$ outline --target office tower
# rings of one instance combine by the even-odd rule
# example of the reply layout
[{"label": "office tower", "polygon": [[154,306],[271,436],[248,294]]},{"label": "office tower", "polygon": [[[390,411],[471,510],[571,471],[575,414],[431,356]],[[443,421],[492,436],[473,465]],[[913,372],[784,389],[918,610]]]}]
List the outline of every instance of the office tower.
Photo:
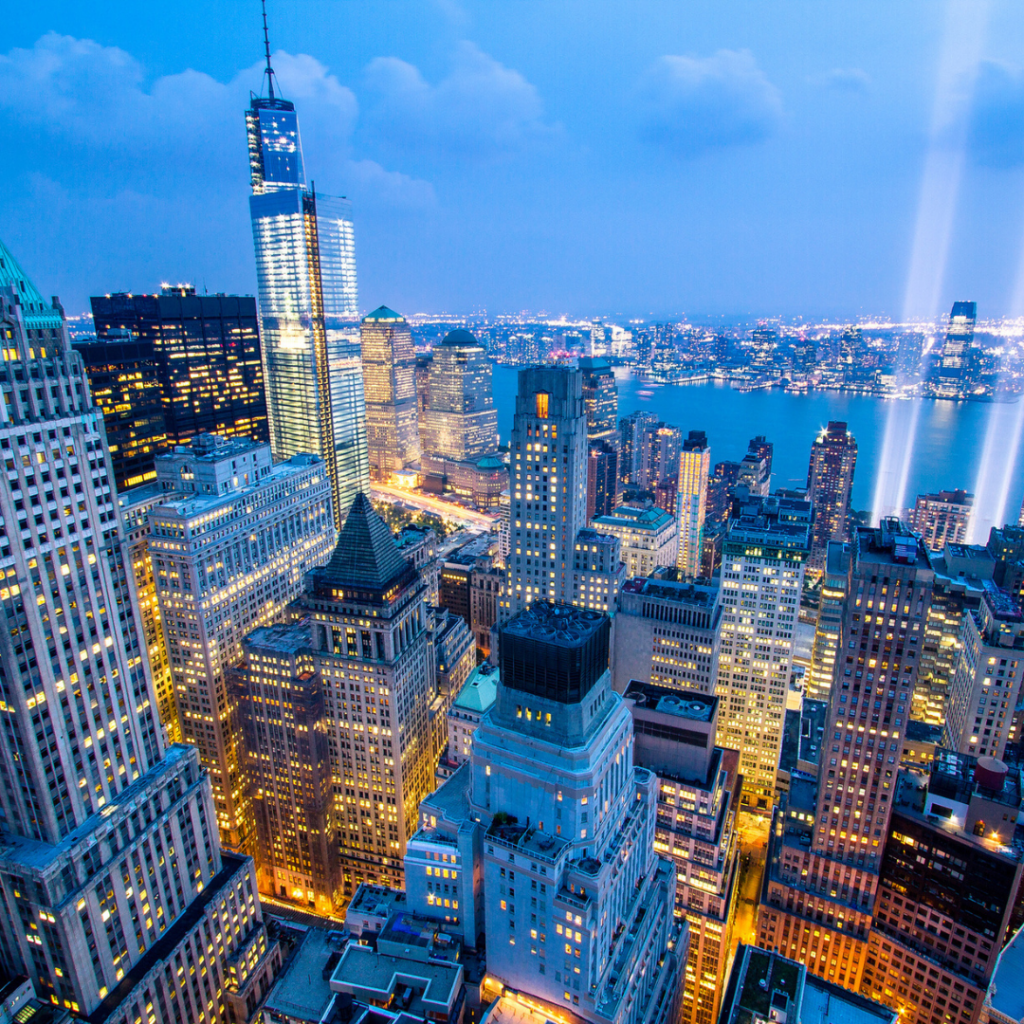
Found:
[{"label": "office tower", "polygon": [[718,1024],[739,1024],[760,1019],[798,1024],[897,1024],[902,1019],[899,1014],[881,1004],[814,976],[801,963],[772,951],[740,942],[729,977]]},{"label": "office tower", "polygon": [[495,565],[491,557],[485,559],[478,559],[474,565],[470,576],[470,626],[472,630],[476,647],[481,657],[490,658],[492,649],[492,629],[499,620],[506,575],[504,569]]},{"label": "office tower", "polygon": [[632,681],[647,682],[676,689],[714,694],[717,680],[722,612],[719,587],[657,579],[633,578],[625,584],[620,595],[616,619],[613,664],[613,687],[623,693]]},{"label": "office tower", "polygon": [[688,921],[690,936],[681,1019],[692,1024],[715,1024],[729,959],[738,888],[738,843],[735,826],[739,789],[736,754],[715,745],[719,699],[700,693],[633,681],[623,694],[634,719],[634,763],[655,772],[659,780],[655,848],[673,859],[677,869],[676,913]]},{"label": "office tower", "polygon": [[829,540],[844,541],[848,538],[847,522],[852,485],[857,455],[857,445],[845,422],[831,421],[812,444],[807,482],[807,496],[814,508],[814,520],[812,530],[812,544],[809,566],[819,573],[824,567],[827,548]]},{"label": "office tower", "polygon": [[257,837],[257,875],[260,892],[309,907],[322,914],[333,914],[341,903],[341,880],[325,686],[312,655],[312,623],[307,619],[257,628],[242,641],[242,659],[227,675],[244,750],[241,766],[252,805]]},{"label": "office tower", "polygon": [[495,702],[500,670],[489,662],[484,662],[474,668],[454,700],[448,712],[448,759],[456,767],[470,760],[472,737],[484,714],[488,712]]},{"label": "office tower", "polygon": [[443,608],[430,608],[428,612],[428,648],[433,671],[433,678],[428,709],[428,723],[431,736],[430,765],[433,770],[443,752],[447,741],[447,714],[453,701],[477,663],[473,636],[468,623],[464,618]]},{"label": "office tower", "polygon": [[625,566],[621,560],[621,546],[618,538],[588,528],[578,531],[573,555],[571,603],[576,606],[614,615],[620,591],[625,582]]},{"label": "office tower", "polygon": [[778,336],[772,328],[760,327],[752,331],[751,340],[751,365],[756,368],[767,369],[773,367],[775,353],[778,343]]},{"label": "office tower", "polygon": [[[0,329],[4,357],[0,365],[0,456],[7,465],[0,481],[0,675],[5,713],[0,742],[3,784],[0,788],[0,964],[7,976],[26,975],[40,998],[77,1016],[119,1024],[150,1019],[228,1022],[250,997],[258,1003],[280,960],[279,948],[266,939],[251,859],[220,852],[209,784],[194,748],[163,744],[147,667],[101,412],[92,402],[82,361],[67,342],[61,305],[45,301],[10,253],[0,243]],[[25,387],[28,380],[47,381],[46,386]]]},{"label": "office tower", "polygon": [[616,424],[618,413],[618,397],[617,386],[613,371],[604,359],[585,357],[580,359],[579,366],[582,373],[582,387],[588,425],[588,441],[601,440],[613,442],[617,440]]},{"label": "office tower", "polygon": [[812,509],[810,503],[787,497],[750,497],[741,503],[728,528],[722,555],[722,624],[717,691],[723,706],[720,739],[723,745],[740,750],[740,771],[744,778],[743,804],[765,812],[773,806],[787,695],[793,663],[793,639],[810,540]]},{"label": "office tower", "polygon": [[167,444],[160,375],[151,340],[144,340],[126,331],[110,333],[101,340],[77,342],[72,345],[82,358],[89,380],[93,399],[103,412],[116,485],[119,491],[155,479],[154,456]]},{"label": "office tower", "polygon": [[[433,361],[433,352],[423,354],[417,354],[414,378],[417,401],[417,420],[421,441],[425,441],[427,433],[426,422],[426,414],[430,404],[430,378]],[[423,451],[428,451],[423,443]]]},{"label": "office tower", "polygon": [[657,568],[675,566],[678,553],[678,520],[661,509],[623,504],[605,515],[594,517],[591,523],[592,528],[600,533],[617,537],[621,543],[620,556],[625,566],[626,578],[651,576]]},{"label": "office tower", "polygon": [[334,535],[330,488],[324,462],[316,455],[300,455],[273,465],[269,444],[202,435],[157,458],[157,483],[165,492],[165,501],[149,510],[149,547],[183,740],[198,747],[202,763],[210,774],[222,843],[248,852],[255,840],[238,736],[225,674],[241,657],[241,640],[256,627],[272,624],[302,588],[304,575],[329,557]]},{"label": "office tower", "polygon": [[926,547],[933,551],[941,551],[947,543],[959,545],[966,541],[967,528],[975,496],[962,490],[945,490],[934,494],[918,495],[915,505],[909,516],[909,526],[921,535]]},{"label": "office tower", "polygon": [[758,921],[758,943],[799,957],[813,972],[858,991],[866,964],[881,863],[896,794],[898,770],[918,671],[919,653],[935,574],[917,537],[897,519],[886,519],[876,528],[859,527],[850,542],[850,568],[840,647],[821,750],[817,786],[791,790],[784,828],[782,811],[777,811],[768,853],[766,881]]},{"label": "office tower", "polygon": [[[116,349],[121,352],[125,371],[132,366],[124,340],[129,332],[137,350],[137,373],[155,377],[168,443],[179,444],[203,432],[242,437],[264,442],[268,440],[267,412],[256,301],[252,296],[228,295],[196,295],[194,286],[163,286],[159,295],[117,293],[91,299],[97,342],[77,346],[83,354],[91,381],[100,377],[104,363]],[[104,417],[108,424],[120,422],[116,414]]]},{"label": "office tower", "polygon": [[429,646],[425,587],[413,566],[403,558],[390,532],[362,493],[354,501],[328,563],[310,573],[307,593],[293,603],[294,612],[312,619],[314,664],[325,684],[344,898],[348,899],[361,881],[401,884],[406,839],[416,828],[419,802],[433,786],[434,767],[427,714],[435,691],[434,667]]},{"label": "office tower", "polygon": [[579,370],[560,365],[520,370],[510,447],[511,463],[510,539],[507,566],[506,604],[514,613],[539,596],[569,604],[572,597],[572,564],[577,532],[586,526],[587,422],[582,393],[582,376]]},{"label": "office tower", "polygon": [[625,701],[611,689],[607,666],[609,621],[606,616],[539,600],[501,627],[500,672],[496,702],[473,734],[470,761],[422,804],[419,830],[405,859],[409,908],[429,915],[441,886],[438,871],[449,870],[452,907],[433,911],[456,919],[450,926],[472,946],[481,931],[486,939],[488,985],[502,995],[488,1017],[501,1021],[529,1013],[531,1021],[563,1013],[593,1024],[666,1024],[675,1018],[682,961],[686,961],[687,929],[672,918],[677,873],[672,863],[654,853],[657,776],[634,763],[633,721]]},{"label": "office tower", "polygon": [[647,463],[648,450],[645,439],[647,431],[655,427],[659,421],[654,414],[638,410],[619,420],[620,448],[620,475],[623,484],[645,487],[648,474]]},{"label": "office tower", "polygon": [[819,605],[806,691],[807,697],[814,700],[827,701],[831,690],[839,647],[842,621],[847,591],[849,563],[849,546],[839,541],[829,541],[820,591]]},{"label": "office tower", "polygon": [[770,485],[770,479],[772,471],[772,467],[774,446],[772,442],[768,441],[765,435],[758,435],[748,441],[748,453],[758,460],[764,462],[764,475],[762,481],[765,485]]},{"label": "office tower", "polygon": [[709,473],[710,469],[710,451],[704,431],[691,431],[684,442],[679,462],[677,500],[678,504],[679,546],[677,565],[681,573],[689,577],[699,576],[701,571]]},{"label": "office tower", "polygon": [[[656,427],[646,431],[646,463],[647,475],[645,480],[638,481],[638,485],[646,489],[654,489],[660,484],[671,483],[676,486],[678,481],[679,460],[683,445],[683,434],[678,428],[659,422]],[[667,511],[675,512],[674,503]]]},{"label": "office tower", "polygon": [[421,446],[424,456],[432,455],[456,461],[475,461],[498,450],[497,413],[493,403],[491,362],[483,345],[468,330],[458,329],[448,333],[440,344],[434,347],[429,374],[428,393],[421,431]]},{"label": "office tower", "polygon": [[961,645],[950,687],[942,743],[944,748],[975,756],[1002,759],[1012,728],[1024,674],[1024,623],[1019,605],[1007,594],[989,582],[979,608],[965,611],[960,637]]},{"label": "office tower", "polygon": [[615,506],[619,486],[617,464],[618,452],[613,444],[604,440],[590,442],[588,446],[587,479],[587,498],[586,521],[590,522],[595,516],[604,516],[609,514]]},{"label": "office tower", "polygon": [[732,490],[742,487],[752,496],[767,496],[770,492],[770,460],[756,451],[749,449],[741,461]]},{"label": "office tower", "polygon": [[410,329],[404,318],[382,305],[361,321],[361,346],[370,470],[372,480],[387,483],[393,473],[400,473],[419,461],[420,453],[415,385],[415,356]]},{"label": "office tower", "polygon": [[166,500],[164,489],[155,483],[130,488],[118,494],[118,502],[121,512],[140,614],[142,634],[146,644],[151,677],[156,697],[159,717],[171,742],[181,742],[182,736],[173,679],[161,617],[155,577],[149,547],[151,528],[149,513]]},{"label": "office tower", "polygon": [[246,121],[252,193],[249,202],[255,248],[264,377],[271,446],[275,460],[284,460],[301,453],[313,453],[323,458],[331,484],[336,528],[356,495],[369,486],[361,373],[356,348],[344,329],[358,314],[351,206],[348,200],[315,193],[306,184],[298,122],[294,104],[275,94],[276,79],[270,63],[269,45],[265,36],[267,97],[252,95]]},{"label": "office tower", "polygon": [[733,491],[739,479],[741,462],[726,461],[715,464],[713,471],[709,478],[706,518],[706,523],[713,523],[718,526],[724,526],[728,521],[731,512]]},{"label": "office tower", "polygon": [[967,383],[967,370],[970,350],[974,340],[977,306],[974,301],[956,301],[952,306],[946,336],[932,373],[932,390],[939,397],[956,397],[962,394]]}]

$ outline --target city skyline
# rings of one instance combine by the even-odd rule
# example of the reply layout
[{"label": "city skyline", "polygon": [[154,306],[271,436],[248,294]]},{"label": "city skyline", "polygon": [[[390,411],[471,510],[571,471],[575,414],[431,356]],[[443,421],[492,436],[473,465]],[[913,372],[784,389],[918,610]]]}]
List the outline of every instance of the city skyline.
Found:
[{"label": "city skyline", "polygon": [[[1024,18],[1010,3],[908,5],[881,18],[869,4],[820,13],[808,23],[799,7],[674,10],[650,2],[628,26],[612,5],[597,3],[585,24],[567,1],[548,8],[543,34],[506,4],[412,4],[397,12],[311,2],[269,9],[275,64],[284,94],[302,106],[305,148],[319,188],[353,199],[360,233],[365,310],[382,302],[407,310],[538,309],[630,315],[856,315],[869,311],[934,315],[967,295],[998,315],[1024,312],[1017,274],[1021,244],[1020,52]],[[254,274],[243,258],[244,206],[236,200],[246,170],[237,113],[260,72],[260,20],[204,10],[204,34],[181,32],[192,11],[187,3],[170,22],[159,10],[124,19],[117,10],[84,13],[69,5],[14,12],[0,69],[10,100],[0,105],[5,130],[38,137],[4,169],[6,237],[38,279],[52,280],[72,311],[110,287],[146,289],[164,278],[213,282],[233,292],[254,292]],[[38,221],[68,239],[60,261],[52,261],[31,236]],[[597,236],[587,216],[614,193]],[[397,253],[384,242],[400,226],[406,237]],[[68,215],[74,199],[89,199],[79,222]],[[195,162],[168,158],[183,148],[202,154]],[[188,217],[171,214],[186,196],[194,204]],[[118,150],[119,133],[138,138],[139,145]],[[550,51],[560,37],[575,45]]]}]

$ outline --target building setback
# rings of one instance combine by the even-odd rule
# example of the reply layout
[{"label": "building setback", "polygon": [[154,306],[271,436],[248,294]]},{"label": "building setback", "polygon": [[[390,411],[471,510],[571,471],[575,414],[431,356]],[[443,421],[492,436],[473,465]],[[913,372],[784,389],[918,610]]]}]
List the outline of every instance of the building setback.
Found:
[{"label": "building setback", "polygon": [[[109,1024],[129,1024],[145,1019],[224,1022],[244,1019],[264,995],[281,955],[264,930],[251,859],[221,853],[209,782],[193,747],[164,745],[148,669],[101,413],[91,399],[82,360],[68,345],[60,303],[46,303],[10,253],[0,243],[0,330],[4,357],[0,365],[0,456],[6,464],[0,480],[0,679],[5,709],[0,739],[3,785],[0,790],[0,965],[9,976],[27,975],[37,995],[60,1011]],[[48,382],[35,389],[22,386],[28,378]]]},{"label": "building setback", "polygon": [[660,508],[634,505],[621,505],[605,515],[595,517],[590,524],[597,532],[618,537],[627,578],[651,576],[659,567],[670,567],[676,564],[678,552],[678,521]]}]

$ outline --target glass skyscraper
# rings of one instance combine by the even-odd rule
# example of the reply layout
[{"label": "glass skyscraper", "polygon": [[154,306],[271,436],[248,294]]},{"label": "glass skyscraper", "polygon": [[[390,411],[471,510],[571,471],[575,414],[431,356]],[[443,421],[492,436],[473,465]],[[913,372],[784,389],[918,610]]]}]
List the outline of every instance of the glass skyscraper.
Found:
[{"label": "glass skyscraper", "polygon": [[292,103],[276,96],[268,51],[267,70],[268,96],[253,96],[246,116],[252,192],[250,204],[256,259],[265,380],[272,450],[276,459],[285,459],[304,451],[323,456],[332,482],[335,521],[338,526],[357,492],[369,488],[364,399],[357,345],[344,330],[358,313],[351,205],[346,199],[320,195],[306,185],[297,117]]}]

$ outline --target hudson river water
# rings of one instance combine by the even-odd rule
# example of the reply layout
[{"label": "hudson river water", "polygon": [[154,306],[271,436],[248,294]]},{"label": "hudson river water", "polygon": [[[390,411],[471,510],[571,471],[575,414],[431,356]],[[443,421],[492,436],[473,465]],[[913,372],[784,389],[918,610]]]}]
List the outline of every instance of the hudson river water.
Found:
[{"label": "hudson river water", "polygon": [[[1024,490],[1024,444],[1014,446],[1014,435],[1020,433],[1020,404],[938,401],[932,400],[894,401],[860,395],[823,391],[800,395],[777,389],[742,392],[723,384],[651,386],[634,378],[628,370],[617,370],[620,417],[642,408],[685,431],[700,429],[707,433],[713,462],[741,459],[750,438],[761,433],[774,443],[773,487],[805,486],[810,448],[818,430],[830,420],[846,420],[859,443],[852,499],[854,509],[871,511],[877,474],[881,468],[887,423],[894,405],[897,422],[890,434],[888,472],[898,477],[916,409],[917,422],[912,452],[908,461],[905,503],[911,507],[917,494],[957,488],[980,493],[972,539],[984,541],[1002,494],[1006,493],[1004,518],[1015,523]],[[517,370],[495,365],[493,377],[495,403],[499,413],[499,432],[503,443],[510,437],[517,385]],[[1007,466],[1008,454],[1016,447],[1013,467]]]}]

